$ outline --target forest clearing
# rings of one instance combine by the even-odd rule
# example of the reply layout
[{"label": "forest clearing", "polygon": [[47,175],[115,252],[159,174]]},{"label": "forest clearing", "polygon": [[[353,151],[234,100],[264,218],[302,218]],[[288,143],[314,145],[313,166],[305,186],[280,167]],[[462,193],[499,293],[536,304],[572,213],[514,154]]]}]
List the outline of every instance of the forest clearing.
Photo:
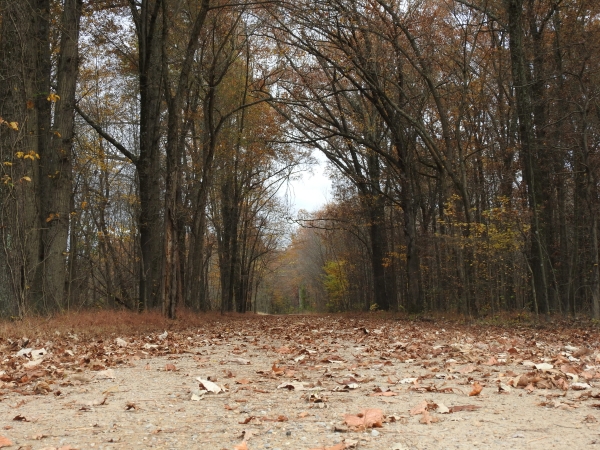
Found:
[{"label": "forest clearing", "polygon": [[0,448],[29,449],[111,449],[156,448],[337,450],[350,449],[404,450],[425,449],[507,449],[588,448],[600,440],[600,357],[597,328],[594,324],[562,320],[543,322],[505,318],[503,327],[483,322],[464,323],[443,319],[417,320],[379,314],[286,316],[187,314],[178,322],[168,321],[157,314],[99,313],[66,314],[53,319],[0,324],[0,353],[2,360],[0,380]]}]

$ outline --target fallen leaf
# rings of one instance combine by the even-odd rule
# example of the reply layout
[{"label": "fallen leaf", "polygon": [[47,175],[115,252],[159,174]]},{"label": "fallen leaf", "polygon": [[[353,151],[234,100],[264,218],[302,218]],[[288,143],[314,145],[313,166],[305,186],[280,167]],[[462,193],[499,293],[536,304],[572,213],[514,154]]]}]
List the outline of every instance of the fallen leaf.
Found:
[{"label": "fallen leaf", "polygon": [[289,390],[301,391],[305,390],[304,384],[301,382],[285,382],[277,386],[277,389],[281,389],[285,388]]},{"label": "fallen leaf", "polygon": [[7,438],[3,436],[0,436],[0,448],[4,447],[8,447],[13,445],[12,441],[11,441]]},{"label": "fallen leaf", "polygon": [[387,391],[383,392],[377,392],[370,395],[373,396],[381,396],[386,397],[397,396],[397,393],[395,392],[390,391]]},{"label": "fallen leaf", "polygon": [[375,408],[370,408],[361,411],[358,415],[345,415],[344,423],[351,427],[358,429],[362,429],[378,427],[382,427],[383,417],[383,410]]},{"label": "fallen leaf", "polygon": [[274,365],[273,363],[272,370],[275,375],[283,375],[285,372],[285,368],[278,367],[275,363]]},{"label": "fallen leaf", "polygon": [[222,392],[223,390],[221,387],[211,381],[205,380],[200,377],[196,378],[196,379],[200,384],[201,388],[209,392],[211,392],[216,394]]},{"label": "fallen leaf", "polygon": [[105,369],[107,370],[99,371],[96,375],[96,379],[114,379],[117,377],[116,376],[113,369]]},{"label": "fallen leaf", "polygon": [[436,416],[432,416],[428,411],[424,411],[421,418],[419,422],[422,424],[430,425],[432,423],[436,423],[440,420]]},{"label": "fallen leaf", "polygon": [[227,362],[233,363],[241,365],[249,365],[251,362],[249,360],[241,358],[231,358],[233,359],[229,359]]},{"label": "fallen leaf", "polygon": [[480,406],[472,405],[459,405],[457,406],[453,406],[449,408],[451,414],[452,413],[463,411],[474,411],[480,408]]},{"label": "fallen leaf", "polygon": [[36,384],[34,391],[38,394],[46,394],[52,391],[52,389],[48,383],[44,381],[41,381]]},{"label": "fallen leaf", "polygon": [[344,450],[347,448],[345,443],[340,443],[333,446],[321,447],[310,449],[311,450]]},{"label": "fallen leaf", "polygon": [[425,400],[423,400],[423,401],[413,408],[410,412],[411,415],[417,415],[421,414],[427,410],[428,402]]},{"label": "fallen leaf", "polygon": [[462,368],[458,371],[462,374],[466,374],[471,373],[476,370],[476,367],[473,365],[469,365],[467,366]]},{"label": "fallen leaf", "polygon": [[177,370],[175,365],[171,364],[166,364],[165,369],[165,371],[175,371]]},{"label": "fallen leaf", "polygon": [[92,381],[92,379],[82,374],[75,374],[70,377],[70,378],[72,381],[76,381],[84,383],[87,383]]},{"label": "fallen leaf", "polygon": [[477,381],[475,382],[474,382],[472,391],[469,394],[469,396],[478,396],[481,392],[483,388],[482,384],[481,386]]}]

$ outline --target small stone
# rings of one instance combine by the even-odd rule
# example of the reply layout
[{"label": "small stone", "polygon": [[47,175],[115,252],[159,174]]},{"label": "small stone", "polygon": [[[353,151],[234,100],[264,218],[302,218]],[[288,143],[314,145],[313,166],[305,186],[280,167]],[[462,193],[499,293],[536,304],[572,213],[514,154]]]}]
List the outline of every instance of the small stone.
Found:
[{"label": "small stone", "polygon": [[373,429],[371,432],[371,436],[376,437],[380,435],[380,434],[377,430]]},{"label": "small stone", "polygon": [[291,436],[292,432],[288,430],[286,433],[286,436]]}]

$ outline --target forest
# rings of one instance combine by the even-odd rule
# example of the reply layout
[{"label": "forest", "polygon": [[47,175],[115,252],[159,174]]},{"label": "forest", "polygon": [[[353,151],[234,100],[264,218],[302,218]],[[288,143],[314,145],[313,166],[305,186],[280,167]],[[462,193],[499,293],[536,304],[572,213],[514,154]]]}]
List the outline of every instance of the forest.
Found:
[{"label": "forest", "polygon": [[[388,311],[419,315],[435,312],[482,316],[504,313],[586,315],[600,320],[600,260],[598,249],[600,189],[600,3],[591,0],[0,0],[0,317],[10,318],[86,309],[160,310],[168,319],[188,311],[292,313],[299,312]],[[313,164],[317,153],[326,157],[334,198],[320,210],[295,213],[282,191]]]}]

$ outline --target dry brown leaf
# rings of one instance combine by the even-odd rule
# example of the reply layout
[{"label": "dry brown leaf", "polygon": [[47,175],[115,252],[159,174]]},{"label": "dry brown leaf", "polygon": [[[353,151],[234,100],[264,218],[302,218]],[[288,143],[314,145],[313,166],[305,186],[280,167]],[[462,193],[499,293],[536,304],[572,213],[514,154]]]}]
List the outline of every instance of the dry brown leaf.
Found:
[{"label": "dry brown leaf", "polygon": [[175,371],[177,370],[175,365],[171,364],[166,364],[165,367],[165,371]]},{"label": "dry brown leaf", "polygon": [[583,356],[585,356],[591,353],[591,350],[585,347],[581,347],[573,353],[573,355],[575,358],[579,358]]},{"label": "dry brown leaf", "polygon": [[558,378],[557,380],[554,380],[554,382],[558,388],[564,390],[562,391],[566,391],[569,389],[569,385],[567,381],[566,380],[562,378]]},{"label": "dry brown leaf", "polygon": [[474,382],[472,391],[469,394],[469,396],[478,396],[481,392],[483,388],[482,384],[481,386],[477,381],[475,382]]},{"label": "dry brown leaf", "polygon": [[345,415],[344,423],[351,427],[358,429],[362,429],[378,427],[382,427],[383,418],[384,418],[382,410],[377,408],[370,408],[361,411],[358,415]]},{"label": "dry brown leaf", "polygon": [[380,396],[386,397],[397,396],[397,393],[395,392],[389,391],[387,391],[383,392],[377,392],[370,395],[375,397]]},{"label": "dry brown leaf", "polygon": [[584,370],[580,375],[587,381],[589,381],[597,377],[597,373],[593,370]]},{"label": "dry brown leaf", "polygon": [[127,411],[132,410],[137,410],[138,408],[136,404],[132,402],[127,402],[126,405],[126,409]]},{"label": "dry brown leaf", "polygon": [[321,447],[310,449],[311,450],[344,450],[347,448],[345,443],[340,443],[333,446]]},{"label": "dry brown leaf", "polygon": [[450,413],[453,413],[463,411],[474,411],[480,408],[480,406],[474,405],[456,405],[458,406],[453,406],[449,408]]},{"label": "dry brown leaf", "polygon": [[423,400],[423,401],[413,408],[410,412],[411,415],[417,415],[421,414],[426,411],[427,411],[428,402],[425,400]]},{"label": "dry brown leaf", "polygon": [[473,365],[469,365],[460,369],[459,372],[462,374],[467,374],[472,372],[476,370],[476,367]]},{"label": "dry brown leaf", "polygon": [[8,447],[13,445],[13,443],[7,438],[3,436],[0,436],[0,448],[4,447]]},{"label": "dry brown leaf", "polygon": [[435,416],[430,415],[429,411],[424,411],[421,418],[419,422],[422,424],[430,425],[431,423],[435,423],[439,422],[439,418]]},{"label": "dry brown leaf", "polygon": [[234,450],[249,450],[248,446],[247,445],[246,441],[242,441],[241,443],[235,446],[234,445]]},{"label": "dry brown leaf", "polygon": [[228,362],[241,365],[247,365],[251,364],[250,360],[244,359],[245,358],[241,358],[237,357],[239,358],[232,358],[227,361]]},{"label": "dry brown leaf", "polygon": [[579,372],[575,367],[570,364],[564,364],[562,365],[561,365],[560,369],[563,373],[567,374],[567,373],[571,374],[575,374],[575,375],[579,374]]}]

